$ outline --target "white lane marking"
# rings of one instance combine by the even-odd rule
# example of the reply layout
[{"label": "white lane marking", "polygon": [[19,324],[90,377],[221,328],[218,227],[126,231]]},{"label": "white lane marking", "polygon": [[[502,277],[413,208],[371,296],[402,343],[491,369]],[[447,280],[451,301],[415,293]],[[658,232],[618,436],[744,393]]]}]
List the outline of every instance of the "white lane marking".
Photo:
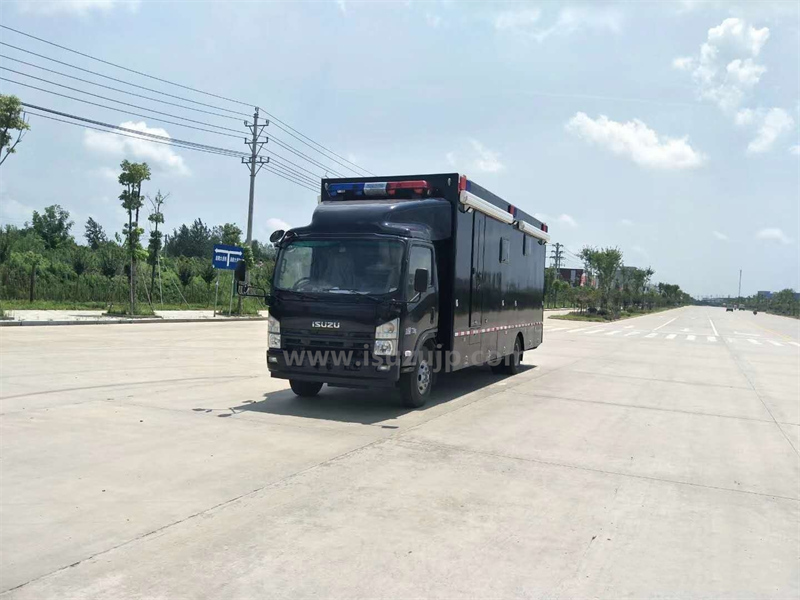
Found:
[{"label": "white lane marking", "polygon": [[734,333],[735,335],[752,336],[758,337],[762,334],[754,333],[744,333],[736,331]]},{"label": "white lane marking", "polygon": [[783,347],[783,344],[780,343],[775,341],[769,340],[770,343],[775,346],[782,347]]},{"label": "white lane marking", "polygon": [[717,336],[719,335],[714,325],[712,320],[710,318],[708,319],[713,331],[714,335]]},{"label": "white lane marking", "polygon": [[671,340],[676,338],[676,334],[668,334],[666,337],[666,339]]},{"label": "white lane marking", "polygon": [[598,329],[597,329],[586,331],[586,334],[589,335],[593,334],[598,333],[605,330],[605,328],[600,328]]},{"label": "white lane marking", "polygon": [[637,335],[641,332],[637,331],[631,331],[633,332],[626,333],[624,337],[628,337]]},{"label": "white lane marking", "polygon": [[569,330],[574,333],[586,331],[587,330],[591,328],[585,327],[584,328],[580,328]]},{"label": "white lane marking", "polygon": [[609,332],[604,335],[614,335],[622,332],[622,330],[615,330],[610,332]]},{"label": "white lane marking", "polygon": [[694,335],[687,335],[687,340],[690,341],[694,341],[696,338],[696,336]]},{"label": "white lane marking", "polygon": [[683,327],[682,332],[690,332],[693,331],[689,328],[684,328]]},{"label": "white lane marking", "polygon": [[677,317],[672,319],[653,329],[653,331],[656,331],[664,327],[677,319]]},{"label": "white lane marking", "polygon": [[562,330],[566,328],[548,328],[544,330],[547,332],[554,332]]},{"label": "white lane marking", "polygon": [[748,341],[753,344],[757,345],[761,345],[761,342],[760,342],[756,340],[751,338],[747,338],[747,342]]},{"label": "white lane marking", "polygon": [[734,338],[727,338],[727,341],[732,344],[736,342],[736,339]]},{"label": "white lane marking", "polygon": [[631,329],[635,326],[632,326],[628,325],[630,326],[626,326],[623,328],[627,329]]},{"label": "white lane marking", "polygon": [[708,342],[716,342],[717,340],[715,336],[708,336],[707,339]]},{"label": "white lane marking", "polygon": [[651,333],[644,336],[646,338],[652,338],[657,336],[657,334],[655,333]]},{"label": "white lane marking", "polygon": [[800,347],[800,343],[792,341],[788,342],[788,343],[793,345],[796,346]]}]

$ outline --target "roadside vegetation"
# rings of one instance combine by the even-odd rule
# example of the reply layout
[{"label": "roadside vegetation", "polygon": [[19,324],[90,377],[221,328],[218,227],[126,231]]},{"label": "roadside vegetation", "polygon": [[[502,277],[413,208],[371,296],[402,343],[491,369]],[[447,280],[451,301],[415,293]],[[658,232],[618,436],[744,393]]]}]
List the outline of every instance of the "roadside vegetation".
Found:
[{"label": "roadside vegetation", "polygon": [[545,306],[555,308],[569,307],[578,309],[565,315],[555,315],[551,318],[559,319],[603,322],[636,316],[692,303],[692,298],[676,284],[660,283],[653,285],[651,281],[654,271],[649,268],[644,269],[624,265],[622,252],[616,248],[599,249],[586,246],[579,255],[584,263],[585,285],[573,286],[568,282],[559,279],[557,271],[552,267],[545,270]]},{"label": "roadside vegetation", "polygon": [[[243,245],[242,230],[233,222],[211,227],[198,218],[190,224],[181,224],[166,236],[163,208],[170,196],[158,190],[151,197],[144,188],[151,175],[146,163],[132,163],[122,161],[119,179],[121,187],[120,200],[127,216],[120,233],[108,234],[96,220],[89,217],[80,232],[68,213],[57,203],[32,212],[31,219],[21,227],[6,224],[0,231],[0,311],[12,309],[102,309],[117,314],[152,314],[152,310],[189,309],[212,309],[217,295],[217,307],[220,312],[229,312],[233,273],[213,269],[211,258],[214,244]],[[274,247],[254,240],[248,257],[252,284],[267,288],[274,264]],[[253,314],[265,307],[259,299],[246,298],[241,307],[241,314]],[[142,240],[145,231],[139,221],[147,221],[149,232],[147,248],[143,247]],[[234,299],[232,310],[237,313],[239,303]]]},{"label": "roadside vegetation", "polygon": [[[787,288],[769,296],[761,295],[756,295],[747,297],[731,298],[727,299],[723,304],[743,307],[747,310],[755,310],[768,313],[796,318],[800,318],[800,295],[793,289]],[[701,302],[698,304],[719,306],[719,300],[715,302]]]}]

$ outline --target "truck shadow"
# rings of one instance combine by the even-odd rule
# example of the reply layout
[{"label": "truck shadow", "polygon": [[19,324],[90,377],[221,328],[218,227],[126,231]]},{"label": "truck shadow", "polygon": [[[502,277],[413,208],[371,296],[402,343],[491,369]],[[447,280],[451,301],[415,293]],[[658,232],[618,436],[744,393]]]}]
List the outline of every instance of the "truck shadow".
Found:
[{"label": "truck shadow", "polygon": [[[318,396],[310,398],[297,397],[290,389],[264,393],[264,400],[237,406],[232,409],[234,413],[249,411],[280,415],[372,425],[393,419],[415,410],[422,412],[503,380],[509,376],[493,374],[488,367],[475,367],[461,370],[455,373],[440,374],[432,395],[427,404],[419,409],[408,409],[402,405],[399,392],[394,388],[349,389],[324,386]],[[521,373],[537,367],[533,365],[521,365]],[[390,429],[396,426],[386,425]]]}]

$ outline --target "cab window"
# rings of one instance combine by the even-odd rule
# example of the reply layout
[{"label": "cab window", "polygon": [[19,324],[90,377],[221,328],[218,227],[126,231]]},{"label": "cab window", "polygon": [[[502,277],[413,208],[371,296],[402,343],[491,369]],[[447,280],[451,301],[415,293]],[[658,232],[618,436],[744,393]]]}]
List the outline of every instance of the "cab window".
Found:
[{"label": "cab window", "polygon": [[410,299],[414,297],[416,293],[414,290],[414,280],[416,269],[426,269],[428,272],[428,287],[431,286],[433,271],[432,251],[430,248],[421,246],[412,246],[409,253],[409,259],[406,286],[406,298]]}]

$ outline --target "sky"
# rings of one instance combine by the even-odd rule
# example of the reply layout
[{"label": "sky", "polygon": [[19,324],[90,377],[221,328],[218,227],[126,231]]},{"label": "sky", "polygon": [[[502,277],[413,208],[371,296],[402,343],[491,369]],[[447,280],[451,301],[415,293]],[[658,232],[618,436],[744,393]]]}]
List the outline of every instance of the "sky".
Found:
[{"label": "sky", "polygon": [[[0,44],[0,77],[105,104],[109,102],[51,85],[51,81],[142,106],[150,111],[142,118],[0,80],[0,94],[12,93],[31,104],[147,133],[244,151],[244,115],[240,121],[173,107],[103,89],[23,64],[19,60],[145,95],[155,94],[126,86],[130,83],[250,115],[256,105],[338,155],[320,153],[270,123],[264,153],[276,153],[317,175],[350,162],[379,175],[459,172],[549,224],[552,239],[567,247],[566,266],[581,266],[575,256],[584,245],[621,248],[625,264],[655,269],[654,281],[677,283],[692,295],[736,295],[740,268],[743,294],[800,286],[800,2],[456,2],[247,2],[71,0],[61,2],[4,0],[0,6],[0,24],[153,76],[242,103],[205,96],[85,58],[7,30],[0,30],[0,42],[66,62],[66,66]],[[154,173],[143,191],[170,193],[164,208],[167,231],[198,218],[211,225],[232,222],[246,226],[249,177],[239,159],[161,145],[31,116],[31,130],[0,170],[0,222],[23,226],[33,211],[57,203],[70,211],[78,237],[90,215],[111,232],[120,231],[125,218],[119,200],[118,165],[123,158],[148,162]],[[318,194],[263,170],[256,179],[254,237],[265,241],[274,229],[308,224]],[[228,137],[153,120],[154,109],[233,129]],[[71,69],[72,64],[123,80],[121,84]],[[284,149],[287,144],[323,166]],[[39,82],[9,69],[46,79]]]}]

